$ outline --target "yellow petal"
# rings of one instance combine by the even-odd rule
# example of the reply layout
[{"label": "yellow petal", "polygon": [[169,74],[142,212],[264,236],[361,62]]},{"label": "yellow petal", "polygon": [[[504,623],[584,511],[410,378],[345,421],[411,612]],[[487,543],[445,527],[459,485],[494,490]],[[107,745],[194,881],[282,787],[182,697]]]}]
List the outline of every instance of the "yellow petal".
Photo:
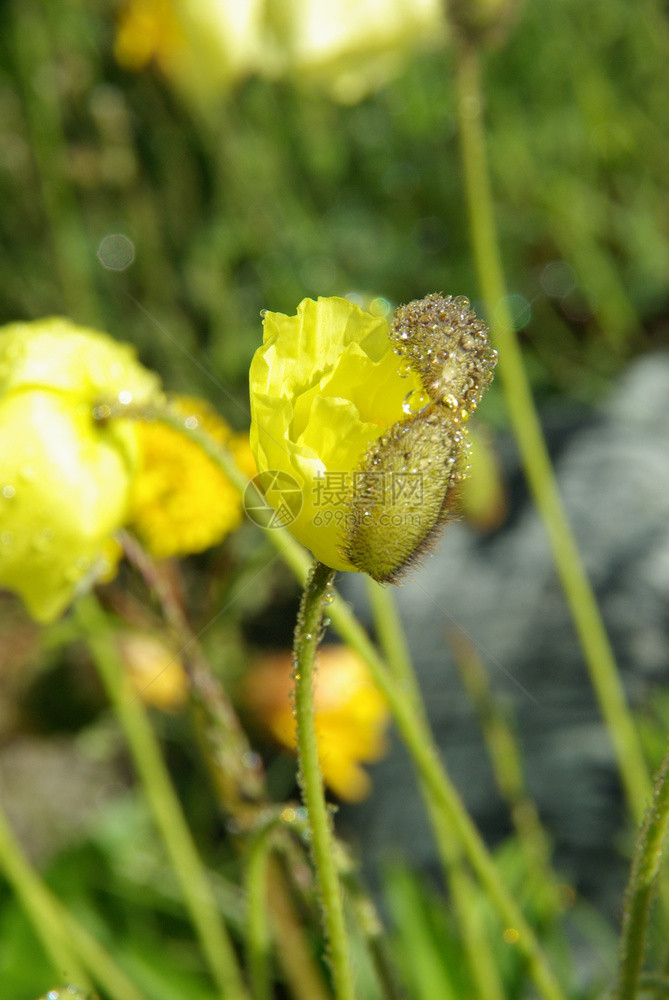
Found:
[{"label": "yellow petal", "polygon": [[42,622],[53,620],[67,607],[75,593],[108,569],[109,540],[125,519],[130,484],[137,458],[135,426],[123,420],[96,421],[92,412],[95,405],[104,401],[143,405],[159,397],[159,378],[138,364],[133,349],[95,331],[77,327],[66,320],[56,318],[32,323],[13,324],[0,330],[0,585],[20,595],[33,617]]},{"label": "yellow petal", "polygon": [[[389,340],[387,320],[367,314],[350,301],[336,297],[302,301],[294,318],[267,312],[264,321],[264,343],[253,358],[250,374],[252,423],[251,443],[260,473],[276,470],[291,478],[302,494],[302,508],[290,526],[291,532],[323,562],[337,569],[356,569],[342,552],[349,509],[345,494],[352,489],[352,477],[370,445],[392,424],[404,418],[403,403],[407,393],[421,386],[414,372],[403,378],[399,372],[399,360]],[[323,503],[323,485],[333,476],[341,476],[340,498],[331,496]],[[280,488],[267,490],[267,501],[278,510],[283,500]]]}]

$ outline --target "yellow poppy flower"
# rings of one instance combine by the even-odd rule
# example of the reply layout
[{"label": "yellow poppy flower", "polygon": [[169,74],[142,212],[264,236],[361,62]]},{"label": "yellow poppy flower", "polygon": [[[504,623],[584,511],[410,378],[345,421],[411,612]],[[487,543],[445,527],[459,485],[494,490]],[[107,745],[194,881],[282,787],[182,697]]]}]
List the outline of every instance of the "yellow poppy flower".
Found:
[{"label": "yellow poppy flower", "polygon": [[271,79],[290,74],[299,81],[324,87],[336,99],[352,104],[396,75],[404,57],[416,47],[441,45],[447,35],[447,22],[441,0],[293,0],[151,0],[127,0],[120,8],[114,51],[118,62],[127,69],[139,71],[152,62],[185,94],[200,101],[217,97],[225,88],[252,73]]},{"label": "yellow poppy flower", "polygon": [[[240,525],[242,515],[241,499],[238,491],[199,446],[177,431],[161,423],[147,421],[138,425],[140,459],[138,471],[133,483],[127,523],[150,553],[158,559],[198,552],[217,544]],[[249,445],[248,433],[235,434],[205,400],[181,396],[172,398],[171,405],[231,451],[241,469],[253,477],[256,471]]]},{"label": "yellow poppy flower", "polygon": [[278,511],[290,510],[290,530],[322,562],[336,569],[366,571],[377,580],[394,581],[440,526],[454,514],[453,488],[462,476],[457,464],[465,445],[465,425],[491,378],[497,355],[491,349],[485,327],[476,318],[467,300],[433,295],[397,310],[390,325],[384,317],[370,315],[343,298],[304,299],[294,317],[267,312],[264,318],[264,343],[254,356],[250,369],[251,443],[268,503]]},{"label": "yellow poppy flower", "polygon": [[34,619],[45,622],[55,619],[67,606],[76,592],[109,568],[110,538],[125,519],[129,491],[137,456],[134,424],[120,419],[107,421],[95,420],[93,410],[97,403],[116,401],[145,405],[159,396],[159,378],[138,364],[133,349],[99,333],[57,318],[7,326],[0,331],[0,585],[20,595]]},{"label": "yellow poppy flower", "polygon": [[[389,715],[386,702],[374,684],[364,663],[354,652],[344,646],[325,646],[318,652],[318,664],[314,689],[314,716],[320,763],[324,781],[344,801],[360,801],[368,795],[371,787],[370,777],[360,764],[380,760],[388,750],[386,731]],[[294,752],[296,745],[296,728],[291,696],[293,686],[291,653],[266,655],[246,678],[242,691],[242,697],[257,719],[282,746]]]}]

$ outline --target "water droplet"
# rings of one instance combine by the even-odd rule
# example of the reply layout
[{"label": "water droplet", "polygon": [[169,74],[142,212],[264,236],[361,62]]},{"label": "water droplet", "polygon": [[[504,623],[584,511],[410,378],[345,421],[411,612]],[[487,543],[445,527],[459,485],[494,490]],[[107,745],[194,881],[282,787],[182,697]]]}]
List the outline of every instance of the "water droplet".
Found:
[{"label": "water droplet", "polygon": [[397,371],[399,376],[403,378],[407,377],[411,374],[412,370],[411,364],[408,359],[404,359],[399,365]]},{"label": "water droplet", "polygon": [[190,430],[196,429],[199,425],[199,421],[197,417],[193,415],[186,417],[184,423],[186,428]]},{"label": "water droplet", "polygon": [[455,306],[463,312],[469,309],[470,305],[470,301],[465,295],[460,295],[453,298],[453,302]]},{"label": "water droplet", "polygon": [[429,395],[423,390],[417,389],[408,393],[403,402],[402,408],[405,414],[410,415],[416,415],[426,409],[430,404],[431,400]]},{"label": "water droplet", "polygon": [[132,401],[132,393],[128,390],[122,390],[118,395],[119,402],[123,405],[129,405]]},{"label": "water droplet", "polygon": [[445,396],[443,401],[446,406],[450,409],[455,410],[459,408],[460,404],[458,398],[454,394],[450,394]]},{"label": "water droplet", "polygon": [[324,596],[324,604],[328,605],[332,603],[335,599],[335,595],[333,591],[327,590]]},{"label": "water droplet", "polygon": [[264,319],[268,311],[268,310],[264,308],[260,310],[260,317]]},{"label": "water droplet", "polygon": [[7,484],[2,489],[2,495],[7,499],[12,499],[15,495],[15,489],[13,485]]}]

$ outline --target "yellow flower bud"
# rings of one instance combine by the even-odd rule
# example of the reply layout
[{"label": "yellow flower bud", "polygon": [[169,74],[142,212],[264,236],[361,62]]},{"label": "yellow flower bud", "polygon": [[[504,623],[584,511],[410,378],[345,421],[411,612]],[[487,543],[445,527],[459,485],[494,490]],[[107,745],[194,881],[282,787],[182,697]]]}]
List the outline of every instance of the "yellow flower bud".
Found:
[{"label": "yellow flower bud", "polygon": [[30,323],[18,323],[0,329],[0,585],[20,595],[34,619],[45,622],[55,619],[66,607],[75,593],[105,565],[110,536],[124,521],[130,485],[136,461],[135,425],[123,420],[96,421],[93,410],[97,403],[145,404],[157,397],[158,378],[138,364],[133,349],[97,332],[76,327],[67,320],[55,318]]},{"label": "yellow flower bud", "polygon": [[294,318],[267,312],[264,321],[264,342],[252,361],[250,376],[252,422],[251,441],[267,500],[290,524],[291,531],[320,561],[336,569],[366,571],[377,580],[393,582],[437,530],[453,514],[453,486],[462,476],[457,460],[465,442],[465,425],[491,379],[497,355],[490,347],[486,328],[477,320],[466,299],[433,295],[397,310],[390,327],[385,318],[369,315],[347,300],[336,298],[302,301]]}]

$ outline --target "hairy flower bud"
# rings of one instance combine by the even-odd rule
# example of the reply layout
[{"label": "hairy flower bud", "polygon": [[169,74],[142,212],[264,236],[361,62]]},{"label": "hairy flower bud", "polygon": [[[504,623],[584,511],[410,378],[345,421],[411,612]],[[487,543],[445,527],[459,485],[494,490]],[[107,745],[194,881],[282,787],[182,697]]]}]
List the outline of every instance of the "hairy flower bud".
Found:
[{"label": "hairy flower bud", "polygon": [[[268,502],[279,512],[290,507],[290,531],[312,550],[317,559],[337,569],[366,572],[379,581],[395,581],[453,513],[454,486],[463,476],[462,455],[466,448],[465,423],[476,408],[497,360],[483,324],[474,316],[466,299],[432,295],[399,308],[389,328],[385,319],[366,314],[351,302],[336,298],[302,301],[295,317],[266,313],[265,338],[251,365],[252,444]],[[300,504],[285,503],[291,482],[293,496],[300,495]]]}]

